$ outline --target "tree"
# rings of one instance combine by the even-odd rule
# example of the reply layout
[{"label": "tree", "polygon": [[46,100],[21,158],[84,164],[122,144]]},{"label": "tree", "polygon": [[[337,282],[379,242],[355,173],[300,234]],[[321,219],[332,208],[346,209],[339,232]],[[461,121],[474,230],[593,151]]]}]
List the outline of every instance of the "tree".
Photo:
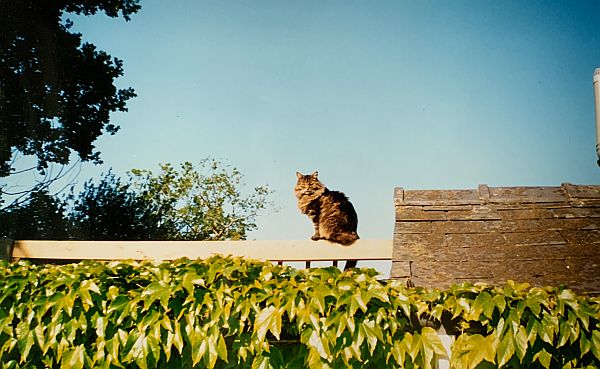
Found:
[{"label": "tree", "polygon": [[[114,80],[123,74],[122,61],[111,56],[90,43],[82,43],[82,34],[69,32],[73,22],[63,19],[64,12],[89,15],[102,12],[111,17],[123,16],[128,21],[131,15],[139,10],[138,0],[91,0],[45,1],[1,0],[0,5],[0,178],[9,176],[15,172],[15,160],[20,155],[35,157],[36,165],[29,170],[36,170],[42,174],[54,163],[61,165],[68,164],[73,153],[82,161],[101,162],[99,152],[95,151],[94,142],[102,133],[115,134],[119,128],[110,122],[110,113],[117,111],[127,111],[126,101],[135,96],[133,88],[117,89],[114,85]],[[54,178],[49,178],[44,182],[31,187],[35,191],[45,188]]]},{"label": "tree", "polygon": [[9,210],[4,211],[0,211],[0,237],[4,237],[14,239],[41,239],[64,240],[69,238],[70,225],[65,215],[65,204],[50,194],[46,191],[31,192],[27,199],[22,203]]},{"label": "tree", "polygon": [[32,192],[27,199],[8,209],[0,210],[0,237],[20,239],[133,240],[233,240],[245,239],[248,232],[257,228],[255,218],[272,204],[267,199],[271,191],[265,186],[255,187],[249,195],[242,194],[243,176],[237,169],[224,166],[217,161],[207,159],[200,162],[198,171],[190,162],[182,163],[179,171],[169,164],[162,165],[158,176],[147,170],[132,170],[129,182],[125,182],[111,172],[105,175],[96,183],[91,180],[85,183],[82,191],[77,194],[73,193],[62,200],[43,191]]},{"label": "tree", "polygon": [[156,175],[147,170],[131,170],[132,181],[140,192],[162,212],[162,220],[176,233],[168,235],[171,240],[245,240],[248,232],[257,228],[255,221],[260,212],[272,206],[267,198],[272,191],[266,186],[255,187],[249,195],[243,195],[240,188],[243,184],[243,176],[237,169],[228,167],[215,160],[207,159],[200,161],[198,170],[189,162],[181,163],[179,171],[170,164],[160,164],[160,172]]},{"label": "tree", "polygon": [[90,181],[85,184],[83,191],[76,197],[71,195],[72,209],[69,216],[73,224],[73,231],[71,237],[75,239],[94,240],[157,240],[166,239],[166,235],[173,233],[169,228],[169,223],[161,220],[162,214],[155,204],[151,202],[144,196],[133,189],[129,183],[122,183],[120,178],[109,172],[100,181],[97,185]]}]

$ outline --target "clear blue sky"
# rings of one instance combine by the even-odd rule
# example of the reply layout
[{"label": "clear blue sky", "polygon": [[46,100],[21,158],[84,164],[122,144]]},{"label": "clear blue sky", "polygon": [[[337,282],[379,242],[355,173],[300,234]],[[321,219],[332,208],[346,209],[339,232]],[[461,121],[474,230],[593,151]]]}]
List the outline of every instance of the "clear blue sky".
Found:
[{"label": "clear blue sky", "polygon": [[293,192],[296,171],[308,173],[318,169],[321,180],[331,189],[342,190],[352,199],[359,216],[359,233],[362,238],[392,238],[393,229],[393,187],[412,189],[476,188],[481,182],[493,186],[584,184],[600,184],[600,169],[596,164],[592,74],[600,64],[600,1],[248,1],[141,1],[142,9],[129,23],[104,16],[74,17],[75,29],[100,48],[124,61],[125,75],[118,82],[121,87],[133,86],[139,96],[129,102],[129,112],[112,116],[121,129],[115,136],[105,136],[96,143],[106,165],[84,167],[79,180],[96,177],[111,166],[120,175],[133,168],[157,170],[157,163],[195,161],[208,156],[221,159],[243,171],[248,186],[267,184],[276,191],[272,198],[281,211],[259,218],[259,230],[250,235],[257,239],[302,239],[311,236],[311,222],[297,210]]}]

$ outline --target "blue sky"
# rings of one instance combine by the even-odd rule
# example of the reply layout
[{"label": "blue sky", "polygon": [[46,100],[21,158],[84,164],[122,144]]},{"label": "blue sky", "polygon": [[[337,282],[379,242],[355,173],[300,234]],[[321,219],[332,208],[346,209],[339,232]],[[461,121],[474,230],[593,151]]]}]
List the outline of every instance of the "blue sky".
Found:
[{"label": "blue sky", "polygon": [[225,161],[244,173],[248,187],[267,183],[275,192],[272,198],[281,211],[259,218],[259,229],[251,234],[252,239],[302,239],[311,236],[311,222],[297,210],[293,190],[296,170],[307,173],[317,170],[327,187],[345,192],[358,210],[360,237],[390,239],[393,232],[393,187],[412,189],[476,188],[481,182],[490,186],[559,185],[563,182],[600,185],[600,169],[596,164],[592,74],[600,64],[600,1],[141,1],[142,10],[128,22],[101,16],[71,18],[85,39],[124,61],[125,74],[117,83],[122,87],[133,86],[139,96],[129,102],[129,113],[113,115],[113,121],[122,128],[115,136],[104,136],[96,142],[105,164],[101,166],[85,165],[79,178],[82,182],[111,168],[120,175],[133,168],[157,170],[158,163],[177,163],[211,157]]}]

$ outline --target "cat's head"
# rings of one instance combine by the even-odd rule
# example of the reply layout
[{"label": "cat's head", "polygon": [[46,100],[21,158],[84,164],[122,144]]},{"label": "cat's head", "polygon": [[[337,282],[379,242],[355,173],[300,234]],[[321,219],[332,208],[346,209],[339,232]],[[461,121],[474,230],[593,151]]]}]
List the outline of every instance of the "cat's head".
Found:
[{"label": "cat's head", "polygon": [[310,175],[306,175],[296,172],[297,179],[297,183],[295,189],[296,195],[311,195],[316,193],[319,194],[324,191],[325,187],[318,179],[318,172],[316,171]]}]

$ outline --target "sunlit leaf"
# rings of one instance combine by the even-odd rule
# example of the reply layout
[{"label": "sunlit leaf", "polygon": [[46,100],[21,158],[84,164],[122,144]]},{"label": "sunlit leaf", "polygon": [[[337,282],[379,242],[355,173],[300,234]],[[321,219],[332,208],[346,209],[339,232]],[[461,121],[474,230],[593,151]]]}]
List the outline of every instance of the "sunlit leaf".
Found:
[{"label": "sunlit leaf", "polygon": [[590,348],[597,360],[600,360],[600,329],[596,328],[598,329],[593,330],[591,336],[590,344]]},{"label": "sunlit leaf", "polygon": [[542,348],[540,351],[533,356],[533,361],[539,361],[539,362],[544,368],[549,369],[551,364],[552,355]]},{"label": "sunlit leaf", "polygon": [[500,367],[504,366],[513,356],[515,352],[515,339],[512,334],[508,333],[510,334],[505,335],[503,339],[500,342],[498,346],[498,351],[497,355],[498,365]]},{"label": "sunlit leaf", "polygon": [[85,350],[83,345],[79,345],[72,349],[65,352],[62,356],[60,369],[82,369],[84,365],[84,358]]},{"label": "sunlit leaf", "polygon": [[[494,364],[496,357],[495,337],[491,335],[484,337],[478,334],[473,335],[460,335],[452,345],[451,364],[452,367],[471,369],[476,367],[484,360]],[[499,347],[497,352],[500,352]]]},{"label": "sunlit leaf", "polygon": [[220,359],[226,362],[228,361],[228,351],[226,343],[224,339],[223,335],[219,335],[216,351]]},{"label": "sunlit leaf", "polygon": [[330,355],[328,346],[326,341],[319,335],[317,331],[313,330],[312,331],[308,340],[308,344],[311,349],[316,351],[321,358],[327,359]]},{"label": "sunlit leaf", "polygon": [[423,345],[426,350],[430,350],[432,352],[436,355],[442,358],[447,358],[448,354],[440,338],[437,333],[433,328],[429,327],[424,327],[421,332],[421,338],[423,342]]},{"label": "sunlit leaf", "polygon": [[[18,300],[12,294],[21,283],[14,283],[12,289],[0,291],[0,366],[13,368],[67,366],[106,369],[134,367],[146,368],[178,366],[216,368],[232,366],[281,368],[303,366],[313,368],[385,367],[428,368],[447,354],[436,331],[427,325],[443,323],[445,328],[462,329],[452,346],[451,367],[458,369],[485,369],[498,366],[580,367],[597,362],[600,343],[598,299],[555,288],[525,290],[513,283],[505,290],[477,284],[459,284],[444,290],[409,289],[393,281],[381,282],[368,273],[356,270],[344,274],[333,268],[299,271],[266,263],[228,257],[213,257],[208,260],[178,260],[166,263],[138,262],[84,263],[66,266],[11,268],[23,282],[23,290]],[[0,279],[0,288],[7,285],[11,277],[5,274]],[[570,355],[559,365],[566,352]]]},{"label": "sunlit leaf", "polygon": [[158,281],[150,284],[143,290],[141,295],[144,302],[144,310],[149,310],[150,306],[154,301],[159,300],[162,307],[166,310],[168,310],[168,302],[171,295],[171,290],[168,284],[162,281]]},{"label": "sunlit leaf", "polygon": [[525,328],[520,325],[515,333],[514,331],[514,339],[515,351],[519,359],[522,360],[527,352],[528,344],[527,334]]},{"label": "sunlit leaf", "polygon": [[17,325],[16,329],[17,339],[19,350],[21,357],[20,362],[22,363],[26,361],[28,357],[30,350],[34,343],[34,335],[33,331],[29,329],[29,325],[26,321],[22,321]]},{"label": "sunlit leaf", "polygon": [[270,365],[269,358],[269,357],[265,355],[257,355],[254,359],[251,366],[251,369],[272,369],[274,368]]},{"label": "sunlit leaf", "polygon": [[271,306],[257,313],[255,322],[254,329],[260,342],[264,340],[268,331],[270,331],[278,340],[281,326],[281,314],[275,306]]}]

